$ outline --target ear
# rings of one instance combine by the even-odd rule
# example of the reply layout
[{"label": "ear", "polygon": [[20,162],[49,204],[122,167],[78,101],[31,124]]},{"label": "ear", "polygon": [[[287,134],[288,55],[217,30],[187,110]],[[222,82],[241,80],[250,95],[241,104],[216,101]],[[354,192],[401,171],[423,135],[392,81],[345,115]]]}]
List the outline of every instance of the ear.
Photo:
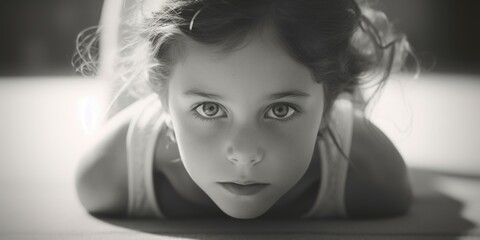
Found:
[{"label": "ear", "polygon": [[173,130],[173,126],[171,116],[169,113],[164,113],[164,117],[166,126],[170,129]]},{"label": "ear", "polygon": [[168,127],[170,131],[173,131],[173,126],[169,109],[168,102],[167,98],[162,96],[159,96],[159,97],[161,104],[161,110],[163,113],[165,119],[165,123],[167,127]]},{"label": "ear", "polygon": [[168,112],[168,108],[166,108],[163,113],[164,122],[167,128],[167,132],[166,134],[169,139],[170,142],[176,142],[176,138],[175,133],[173,126],[172,119],[170,113]]},{"label": "ear", "polygon": [[326,118],[323,118],[321,121],[319,130],[325,129],[328,125],[328,122]]},{"label": "ear", "polygon": [[325,112],[322,117],[322,120],[321,120],[318,132],[318,135],[324,134],[327,129],[329,124],[330,116],[329,112]]},{"label": "ear", "polygon": [[160,101],[162,110],[165,114],[169,114],[170,111],[169,110],[168,99],[167,94],[161,94],[157,93],[158,98]]},{"label": "ear", "polygon": [[321,121],[319,129],[317,135],[320,136],[324,134],[328,126],[328,122],[326,118],[323,118]]},{"label": "ear", "polygon": [[165,114],[165,124],[167,127],[167,131],[166,135],[171,140],[169,141],[175,143],[176,141],[175,130],[174,130],[170,114],[166,113]]}]

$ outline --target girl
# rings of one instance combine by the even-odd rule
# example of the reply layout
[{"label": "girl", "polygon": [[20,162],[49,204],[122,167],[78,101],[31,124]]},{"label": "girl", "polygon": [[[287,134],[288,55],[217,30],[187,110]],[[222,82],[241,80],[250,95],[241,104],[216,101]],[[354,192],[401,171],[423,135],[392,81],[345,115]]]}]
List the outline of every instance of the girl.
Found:
[{"label": "girl", "polygon": [[[367,73],[380,69],[384,71],[379,84],[383,84],[394,67],[401,66],[409,49],[405,38],[396,36],[381,13],[373,10],[365,3],[347,0],[153,0],[149,2],[137,2],[129,18],[125,42],[116,71],[126,82],[124,88],[136,93],[137,100],[107,121],[89,151],[85,154],[77,175],[77,191],[82,204],[92,214],[159,218],[228,216],[244,219],[263,217],[313,218],[386,217],[405,213],[410,206],[412,195],[405,164],[397,150],[385,136],[363,116],[364,104],[358,93],[360,85],[373,77]],[[148,88],[141,87],[148,82]]]}]

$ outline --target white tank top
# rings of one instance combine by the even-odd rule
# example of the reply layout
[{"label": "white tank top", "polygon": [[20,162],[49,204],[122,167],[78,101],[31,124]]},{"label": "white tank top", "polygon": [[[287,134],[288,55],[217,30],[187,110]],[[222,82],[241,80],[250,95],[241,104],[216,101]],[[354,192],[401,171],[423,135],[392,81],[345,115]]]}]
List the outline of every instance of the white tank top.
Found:
[{"label": "white tank top", "polygon": [[[165,123],[161,109],[161,103],[157,96],[153,94],[140,100],[136,104],[141,109],[137,115],[130,124],[127,135],[128,186],[128,215],[132,217],[150,217],[165,218],[157,202],[153,181],[153,165],[156,141]],[[344,193],[347,175],[348,161],[338,148],[330,135],[326,133],[325,137],[317,138],[321,161],[321,180],[319,186],[319,190],[312,208],[302,218],[343,218],[348,217],[345,207]],[[329,125],[339,146],[348,157],[350,150],[353,126],[353,107],[350,94],[344,93],[334,103],[330,117]]]}]

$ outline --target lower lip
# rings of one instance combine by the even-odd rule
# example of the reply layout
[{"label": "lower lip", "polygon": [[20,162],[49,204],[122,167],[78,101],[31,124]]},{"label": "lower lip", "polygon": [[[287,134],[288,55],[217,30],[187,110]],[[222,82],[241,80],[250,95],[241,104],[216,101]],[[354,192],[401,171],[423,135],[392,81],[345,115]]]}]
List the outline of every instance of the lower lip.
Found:
[{"label": "lower lip", "polygon": [[247,196],[256,194],[265,189],[269,184],[254,184],[244,185],[233,183],[219,183],[222,187],[231,193],[236,195]]}]

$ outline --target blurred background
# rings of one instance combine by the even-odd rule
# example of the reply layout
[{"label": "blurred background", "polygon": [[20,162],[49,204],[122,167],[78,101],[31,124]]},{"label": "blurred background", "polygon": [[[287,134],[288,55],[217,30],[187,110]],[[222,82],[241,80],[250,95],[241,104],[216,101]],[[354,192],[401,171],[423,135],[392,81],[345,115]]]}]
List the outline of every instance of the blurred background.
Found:
[{"label": "blurred background", "polygon": [[98,24],[103,2],[98,0],[44,0],[40,1],[26,0],[13,1],[9,0],[0,1],[0,76],[30,76],[73,75],[74,71],[70,63],[75,49],[75,39],[78,33],[88,27]]},{"label": "blurred background", "polygon": [[[75,38],[80,31],[88,27],[96,25],[100,19],[102,0],[44,0],[40,1],[28,0],[5,0],[0,2],[0,76],[74,75],[74,71],[70,63],[75,47]],[[473,0],[456,1],[452,0],[376,0],[377,5],[384,10],[400,31],[405,32],[426,67],[436,72],[480,74],[480,19],[478,13],[480,2]]]}]

